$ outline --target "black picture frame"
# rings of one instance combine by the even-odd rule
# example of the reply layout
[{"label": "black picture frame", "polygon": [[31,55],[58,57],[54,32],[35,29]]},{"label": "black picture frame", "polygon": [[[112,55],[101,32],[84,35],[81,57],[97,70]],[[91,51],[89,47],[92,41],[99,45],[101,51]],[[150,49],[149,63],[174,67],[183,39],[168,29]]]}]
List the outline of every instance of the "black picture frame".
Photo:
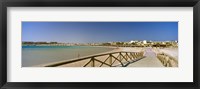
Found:
[{"label": "black picture frame", "polygon": [[[0,37],[1,35],[0,44],[0,85],[1,89],[69,89],[79,89],[86,88],[91,89],[95,88],[98,89],[102,88],[121,89],[199,89],[200,87],[199,81],[200,79],[200,73],[199,67],[200,63],[199,58],[199,37],[200,31],[199,33],[200,27],[200,0],[1,0],[0,3]],[[49,83],[51,82],[36,82],[38,83],[30,82],[7,82],[7,7],[193,7],[193,28],[194,50],[194,54],[193,58],[194,62],[193,69],[194,70],[193,77],[194,82],[78,82],[74,83],[70,82],[63,83],[59,82]]]}]

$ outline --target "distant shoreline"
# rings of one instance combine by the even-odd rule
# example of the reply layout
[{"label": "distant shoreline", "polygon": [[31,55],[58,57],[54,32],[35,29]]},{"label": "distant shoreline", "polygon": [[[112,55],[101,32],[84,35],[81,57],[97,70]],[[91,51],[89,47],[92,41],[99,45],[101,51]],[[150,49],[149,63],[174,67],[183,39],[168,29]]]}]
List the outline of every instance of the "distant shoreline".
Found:
[{"label": "distant shoreline", "polygon": [[[71,45],[72,48],[74,46],[87,47],[99,47],[110,48],[114,48],[115,49],[120,47],[112,46],[97,46],[83,45]],[[32,47],[30,46],[39,47],[46,47],[44,46],[48,47],[52,47],[50,46],[55,47],[70,47],[71,46],[61,46],[49,45],[22,45],[22,47],[24,46],[28,46]]]}]

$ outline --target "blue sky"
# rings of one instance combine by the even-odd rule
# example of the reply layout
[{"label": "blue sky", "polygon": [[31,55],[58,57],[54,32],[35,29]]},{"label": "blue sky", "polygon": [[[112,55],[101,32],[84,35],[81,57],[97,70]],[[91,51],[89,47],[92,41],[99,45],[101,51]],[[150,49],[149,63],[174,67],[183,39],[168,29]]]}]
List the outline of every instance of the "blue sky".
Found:
[{"label": "blue sky", "polygon": [[48,41],[46,42],[54,41],[58,42],[75,43],[91,43],[106,42],[121,41],[142,40],[162,41],[177,40],[178,40],[178,22],[22,22],[22,41],[35,41],[33,42],[42,41]]}]

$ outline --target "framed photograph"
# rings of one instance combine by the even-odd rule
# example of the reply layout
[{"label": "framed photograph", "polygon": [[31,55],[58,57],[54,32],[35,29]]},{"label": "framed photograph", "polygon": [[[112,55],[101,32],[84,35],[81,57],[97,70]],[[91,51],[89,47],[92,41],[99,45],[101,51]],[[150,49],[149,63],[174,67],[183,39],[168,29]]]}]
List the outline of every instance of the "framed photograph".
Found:
[{"label": "framed photograph", "polygon": [[108,0],[47,0],[43,1],[39,0],[34,1],[28,0],[8,0],[6,1],[1,1],[0,8],[1,38],[0,42],[1,46],[0,72],[1,76],[0,79],[1,89],[13,89],[46,88],[50,89],[83,88],[112,88],[151,89],[159,88],[164,89],[180,89],[185,88],[190,89],[199,89],[199,58],[198,54],[199,36],[199,18],[200,4],[199,0],[166,0],[114,0],[116,1]]}]

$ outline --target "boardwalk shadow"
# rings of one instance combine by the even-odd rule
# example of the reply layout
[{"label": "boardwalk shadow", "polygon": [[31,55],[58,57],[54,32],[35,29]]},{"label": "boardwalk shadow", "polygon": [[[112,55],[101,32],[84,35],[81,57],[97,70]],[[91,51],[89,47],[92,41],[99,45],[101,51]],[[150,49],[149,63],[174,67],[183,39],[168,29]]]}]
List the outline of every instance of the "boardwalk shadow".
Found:
[{"label": "boardwalk shadow", "polygon": [[144,57],[136,59],[132,61],[126,63],[123,67],[127,67],[128,65],[138,61],[146,57],[145,55]]},{"label": "boardwalk shadow", "polygon": [[136,59],[135,60],[124,63],[126,65],[121,66],[123,65],[117,65],[114,67],[118,67],[116,66],[120,67],[118,66],[125,67],[126,67],[131,64],[140,60],[144,58],[146,58],[146,56],[144,56],[144,57]]}]

